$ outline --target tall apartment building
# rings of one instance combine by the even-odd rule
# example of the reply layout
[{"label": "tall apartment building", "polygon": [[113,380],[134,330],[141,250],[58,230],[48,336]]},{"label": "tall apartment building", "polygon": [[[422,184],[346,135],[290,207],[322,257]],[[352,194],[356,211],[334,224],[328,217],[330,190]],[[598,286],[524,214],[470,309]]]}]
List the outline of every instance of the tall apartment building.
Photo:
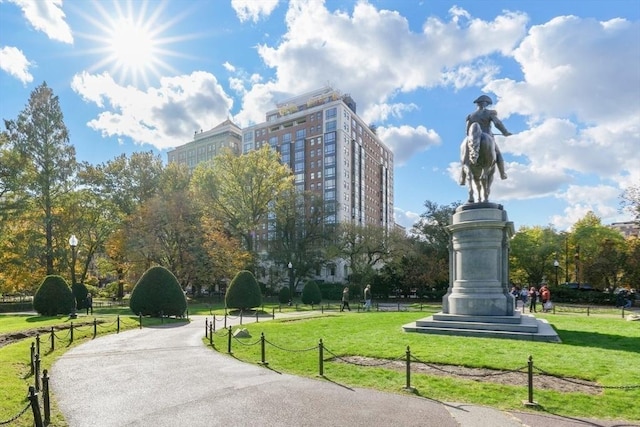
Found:
[{"label": "tall apartment building", "polygon": [[267,112],[265,122],[243,129],[242,149],[244,153],[261,147],[267,143],[281,154],[282,162],[290,166],[294,174],[297,189],[321,193],[325,202],[336,202],[336,215],[328,220],[337,223],[349,222],[361,225],[375,225],[391,230],[394,225],[393,214],[393,154],[377,135],[356,113],[356,104],[352,98],[330,87],[326,87],[287,100],[278,104],[276,109]]},{"label": "tall apartment building", "polygon": [[168,162],[184,164],[188,165],[189,169],[193,170],[197,164],[209,160],[219,153],[224,148],[231,148],[235,153],[240,154],[242,132],[239,127],[229,120],[226,120],[210,130],[206,131],[195,132],[193,141],[187,143],[168,152]]},{"label": "tall apartment building", "polygon": [[[286,100],[276,105],[275,109],[267,112],[265,122],[248,127],[241,130],[228,120],[211,130],[194,134],[194,140],[168,153],[169,162],[187,163],[192,170],[198,162],[207,160],[216,154],[226,144],[230,147],[241,136],[242,154],[257,149],[267,144],[279,152],[283,163],[289,165],[294,174],[296,188],[301,191],[310,191],[322,194],[325,206],[333,207],[334,214],[326,216],[326,222],[381,226],[390,232],[395,225],[393,213],[394,193],[393,154],[372,129],[356,114],[356,102],[348,95],[344,95],[330,87],[326,87]],[[348,267],[343,260],[319,272],[319,278],[329,281],[343,281],[348,274]],[[268,223],[263,228],[256,231],[256,245],[258,250],[265,248],[270,238]]]}]

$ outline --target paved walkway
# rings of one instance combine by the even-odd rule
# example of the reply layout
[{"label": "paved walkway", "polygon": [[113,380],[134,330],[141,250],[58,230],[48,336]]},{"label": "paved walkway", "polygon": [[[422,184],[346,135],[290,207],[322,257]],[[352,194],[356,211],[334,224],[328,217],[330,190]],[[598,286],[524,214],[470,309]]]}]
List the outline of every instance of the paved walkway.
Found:
[{"label": "paved walkway", "polygon": [[203,427],[222,426],[326,426],[517,427],[621,426],[626,424],[612,421],[585,420],[522,412],[508,412],[474,405],[441,402],[409,395],[387,393],[348,387],[323,379],[301,378],[280,373],[254,364],[244,363],[206,348],[202,342],[204,331],[204,317],[193,316],[190,324],[174,325],[136,330],[101,337],[73,348],[62,356],[51,369],[51,386],[59,406],[70,427],[177,426]]}]

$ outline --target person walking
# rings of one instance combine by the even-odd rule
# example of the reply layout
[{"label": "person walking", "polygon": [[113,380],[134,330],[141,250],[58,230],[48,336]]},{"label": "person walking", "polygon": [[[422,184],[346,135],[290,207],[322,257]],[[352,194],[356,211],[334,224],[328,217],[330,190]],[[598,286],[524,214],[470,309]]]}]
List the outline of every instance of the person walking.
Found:
[{"label": "person walking", "polygon": [[529,305],[530,312],[537,312],[536,306],[537,304],[538,292],[535,286],[532,286],[529,291],[529,293],[530,307]]},{"label": "person walking", "polygon": [[364,297],[365,301],[364,310],[366,311],[370,311],[371,309],[371,291],[370,286],[371,285],[367,284],[364,291]]},{"label": "person walking", "polygon": [[345,287],[342,294],[342,304],[340,309],[341,313],[345,308],[349,311],[350,311],[349,302],[349,288]]}]

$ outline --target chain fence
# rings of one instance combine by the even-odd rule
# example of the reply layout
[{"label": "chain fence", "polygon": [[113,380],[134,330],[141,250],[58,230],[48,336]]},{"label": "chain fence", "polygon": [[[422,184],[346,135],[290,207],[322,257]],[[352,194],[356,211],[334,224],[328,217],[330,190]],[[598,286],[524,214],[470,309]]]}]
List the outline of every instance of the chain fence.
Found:
[{"label": "chain fence", "polygon": [[[412,365],[418,364],[450,376],[473,378],[486,378],[502,376],[510,374],[527,374],[528,399],[522,403],[527,406],[539,406],[533,399],[535,374],[553,377],[558,380],[573,384],[600,390],[611,389],[627,391],[640,389],[640,385],[628,385],[610,386],[602,385],[565,377],[550,373],[534,365],[532,355],[528,359],[527,364],[514,369],[496,370],[489,370],[479,373],[458,369],[454,370],[422,360],[411,353],[410,347],[407,346],[405,354],[395,358],[385,359],[374,359],[365,361],[360,357],[343,356],[327,348],[321,338],[317,346],[293,349],[284,347],[266,339],[263,332],[259,340],[246,342],[240,337],[235,337],[231,326],[215,336],[228,336],[227,352],[232,355],[232,342],[248,347],[261,344],[261,359],[260,364],[267,365],[266,356],[266,346],[268,345],[280,351],[293,352],[305,352],[318,351],[318,375],[324,378],[324,361],[337,361],[355,366],[372,368],[383,367],[404,362],[406,374],[405,390],[415,392],[411,384]],[[213,347],[213,332],[209,333],[210,342]],[[329,360],[324,357],[325,352],[329,355]],[[250,335],[243,338],[250,338]]]}]

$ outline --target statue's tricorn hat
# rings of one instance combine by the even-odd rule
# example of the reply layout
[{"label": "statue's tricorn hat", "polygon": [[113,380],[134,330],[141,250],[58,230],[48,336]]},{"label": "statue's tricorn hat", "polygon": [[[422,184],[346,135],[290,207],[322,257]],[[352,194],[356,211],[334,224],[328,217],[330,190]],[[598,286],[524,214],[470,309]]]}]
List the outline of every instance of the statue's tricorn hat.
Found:
[{"label": "statue's tricorn hat", "polygon": [[479,97],[474,101],[472,101],[476,104],[480,103],[481,102],[485,102],[489,105],[493,104],[492,103],[492,101],[490,97],[486,95],[482,95]]}]

